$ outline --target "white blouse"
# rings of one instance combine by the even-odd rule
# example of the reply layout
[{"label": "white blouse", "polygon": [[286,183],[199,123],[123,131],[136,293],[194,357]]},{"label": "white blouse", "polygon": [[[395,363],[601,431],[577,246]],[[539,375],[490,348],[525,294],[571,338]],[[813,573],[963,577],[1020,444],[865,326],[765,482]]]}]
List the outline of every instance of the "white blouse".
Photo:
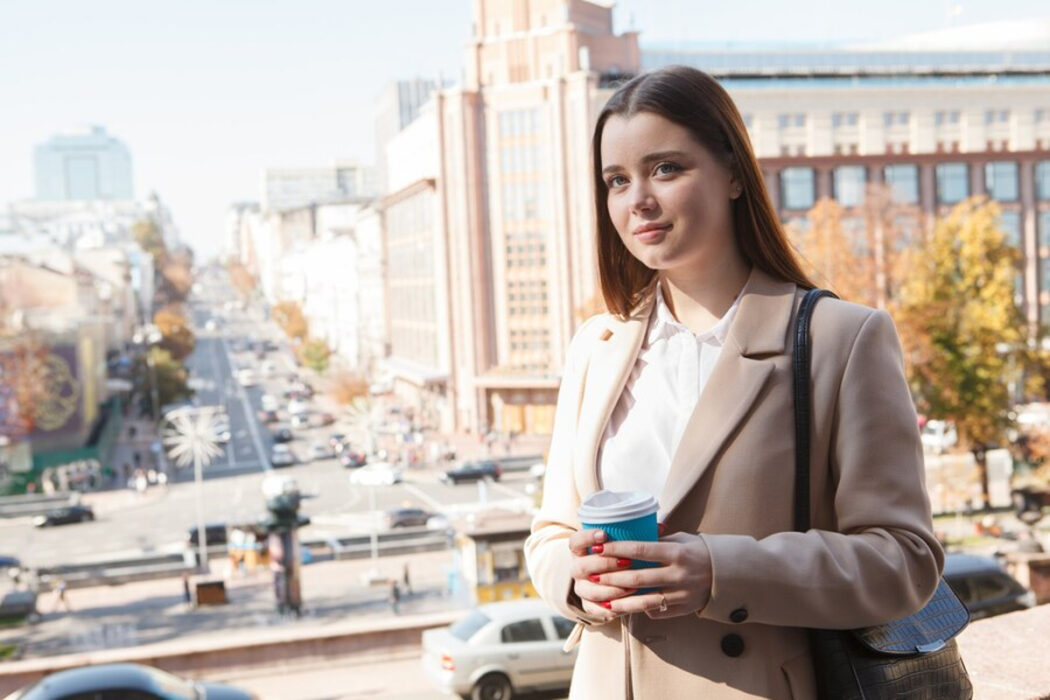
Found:
[{"label": "white blouse", "polygon": [[658,285],[655,310],[643,345],[604,434],[598,459],[600,480],[603,488],[615,491],[642,491],[659,498],[668,474],[671,462],[686,426],[719,356],[740,301],[740,295],[719,321],[710,330],[698,335],[675,319],[664,298],[662,288]]}]

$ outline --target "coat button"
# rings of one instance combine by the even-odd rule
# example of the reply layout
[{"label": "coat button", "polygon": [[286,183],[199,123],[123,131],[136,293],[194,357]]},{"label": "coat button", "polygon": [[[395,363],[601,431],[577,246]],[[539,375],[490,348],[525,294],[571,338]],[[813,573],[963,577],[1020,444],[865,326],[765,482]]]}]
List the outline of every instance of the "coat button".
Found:
[{"label": "coat button", "polygon": [[743,653],[745,645],[743,640],[739,635],[733,634],[728,634],[722,638],[721,643],[722,650],[728,657],[738,657]]},{"label": "coat button", "polygon": [[729,618],[731,622],[736,623],[741,623],[747,620],[748,616],[748,611],[744,608],[738,608],[730,613]]}]

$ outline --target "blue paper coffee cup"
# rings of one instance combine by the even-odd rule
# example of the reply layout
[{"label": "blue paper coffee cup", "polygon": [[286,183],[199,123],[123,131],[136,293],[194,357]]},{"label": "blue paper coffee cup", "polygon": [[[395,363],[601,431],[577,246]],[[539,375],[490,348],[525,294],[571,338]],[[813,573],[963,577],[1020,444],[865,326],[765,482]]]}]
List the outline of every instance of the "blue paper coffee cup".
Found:
[{"label": "blue paper coffee cup", "polygon": [[[600,490],[585,499],[577,511],[583,529],[600,529],[605,532],[609,541],[657,541],[659,536],[657,519],[658,503],[654,497],[644,492],[619,492]],[[659,563],[640,560],[632,560],[632,569],[660,566]]]}]

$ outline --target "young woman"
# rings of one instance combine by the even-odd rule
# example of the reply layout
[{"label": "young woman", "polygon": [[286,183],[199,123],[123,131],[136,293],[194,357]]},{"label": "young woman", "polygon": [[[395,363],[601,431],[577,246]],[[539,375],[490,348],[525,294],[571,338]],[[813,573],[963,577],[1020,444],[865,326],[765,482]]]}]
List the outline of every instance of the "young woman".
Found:
[{"label": "young woman", "polygon": [[[579,624],[568,644],[580,643],[571,698],[813,698],[816,694],[805,628],[853,628],[886,622],[916,612],[934,593],[944,558],[932,530],[916,416],[903,372],[899,340],[887,313],[827,298],[816,306],[812,322],[811,506],[814,529],[792,533],[794,454],[790,342],[797,302],[812,284],[801,271],[771,205],[742,120],[727,93],[710,76],[690,68],[675,67],[637,76],[614,94],[598,118],[593,140],[600,282],[609,312],[586,321],[571,344],[560,391],[542,504],[525,547],[533,583],[543,599]],[[599,489],[648,492],[659,500],[662,538],[656,543],[607,541],[601,530],[581,530],[576,512],[582,500]],[[630,569],[632,559],[658,562],[656,568]]]}]

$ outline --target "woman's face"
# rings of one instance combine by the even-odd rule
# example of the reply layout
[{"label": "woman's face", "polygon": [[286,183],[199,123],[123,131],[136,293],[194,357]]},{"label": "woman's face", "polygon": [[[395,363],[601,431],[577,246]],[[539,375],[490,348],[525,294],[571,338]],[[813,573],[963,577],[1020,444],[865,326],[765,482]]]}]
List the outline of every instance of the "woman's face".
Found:
[{"label": "woman's face", "polygon": [[721,264],[736,253],[730,200],[740,196],[740,188],[729,169],[723,165],[683,127],[654,113],[642,112],[628,118],[613,114],[605,123],[601,143],[601,160],[604,180],[608,189],[607,204],[610,217],[621,239],[631,254],[649,268],[659,271],[702,270],[707,266]]}]

